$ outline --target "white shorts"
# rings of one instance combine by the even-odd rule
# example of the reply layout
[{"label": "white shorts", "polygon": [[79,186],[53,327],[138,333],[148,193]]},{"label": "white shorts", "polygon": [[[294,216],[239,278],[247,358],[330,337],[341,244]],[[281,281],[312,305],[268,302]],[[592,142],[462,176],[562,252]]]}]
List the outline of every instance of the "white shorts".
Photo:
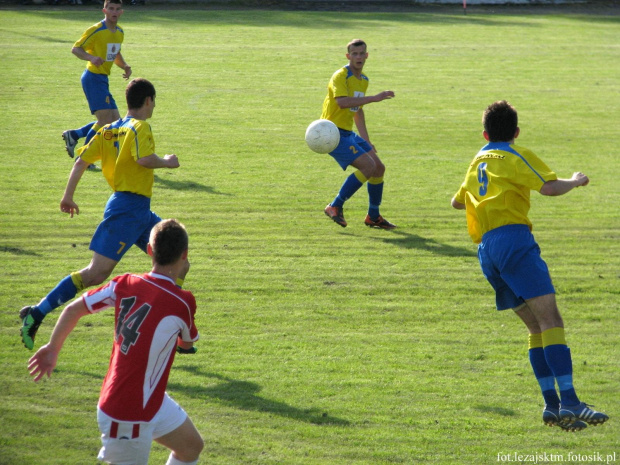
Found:
[{"label": "white shorts", "polygon": [[118,421],[104,413],[101,409],[97,408],[97,418],[101,434],[102,447],[97,458],[103,462],[118,465],[147,465],[153,440],[171,432],[183,424],[187,417],[186,412],[171,398],[166,393],[161,408],[150,422],[139,422],[135,423]]}]

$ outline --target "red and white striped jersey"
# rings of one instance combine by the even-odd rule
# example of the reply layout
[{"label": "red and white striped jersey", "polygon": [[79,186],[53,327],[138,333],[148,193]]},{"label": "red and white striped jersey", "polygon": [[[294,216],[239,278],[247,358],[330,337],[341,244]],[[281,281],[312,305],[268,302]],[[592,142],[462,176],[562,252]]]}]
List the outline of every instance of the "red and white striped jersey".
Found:
[{"label": "red and white striped jersey", "polygon": [[104,380],[98,406],[108,415],[120,421],[141,422],[150,421],[158,411],[162,404],[170,370],[175,354],[178,337],[187,342],[196,342],[199,337],[194,321],[196,306],[195,298],[191,292],[179,288],[170,278],[152,273],[141,275],[126,274],[115,278],[102,287],[88,291],[82,297],[91,314],[111,307],[115,307],[115,337],[108,372]]}]

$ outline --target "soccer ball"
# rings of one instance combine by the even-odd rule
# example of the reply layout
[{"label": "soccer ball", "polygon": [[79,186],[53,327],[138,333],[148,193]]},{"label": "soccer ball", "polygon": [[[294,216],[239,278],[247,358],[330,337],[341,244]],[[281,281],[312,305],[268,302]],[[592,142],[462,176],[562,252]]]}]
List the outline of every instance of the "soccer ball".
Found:
[{"label": "soccer ball", "polygon": [[336,125],[331,121],[324,119],[320,119],[312,122],[308,127],[305,134],[305,140],[311,150],[318,153],[328,153],[334,150],[338,145],[340,141],[340,134]]}]

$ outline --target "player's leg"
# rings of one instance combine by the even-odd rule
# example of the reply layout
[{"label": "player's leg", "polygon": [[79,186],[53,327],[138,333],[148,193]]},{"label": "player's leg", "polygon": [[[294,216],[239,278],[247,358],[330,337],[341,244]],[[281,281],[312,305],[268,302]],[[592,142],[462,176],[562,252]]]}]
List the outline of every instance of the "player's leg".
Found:
[{"label": "player's leg", "polygon": [[171,398],[165,394],[162,406],[151,422],[155,426],[152,439],[171,450],[167,465],[188,464],[196,464],[200,454],[204,446],[204,441],[191,420],[183,409]]},{"label": "player's leg", "polygon": [[361,147],[359,143],[362,139],[351,131],[341,131],[341,135],[339,145],[330,154],[344,171],[349,166],[354,166],[357,170],[346,178],[334,200],[326,206],[324,213],[335,222],[343,227],[347,227],[347,223],[344,218],[343,207],[345,202],[355,194],[363,185],[374,170],[374,161],[365,153],[371,149],[368,143],[366,147]]},{"label": "player's leg", "polygon": [[580,420],[590,424],[599,424],[608,420],[608,415],[591,409],[584,403],[580,401],[575,391],[573,383],[573,367],[570,349],[566,344],[563,322],[558,309],[554,293],[531,298],[526,300],[527,305],[538,322],[541,330],[541,337],[544,354],[548,365],[552,371],[560,391],[561,405],[559,413],[561,419],[570,423]]},{"label": "player's leg", "polygon": [[188,416],[185,421],[177,428],[171,432],[155,439],[155,441],[170,449],[171,453],[166,465],[197,464],[200,453],[204,447],[204,442],[200,434]]},{"label": "player's leg", "polygon": [[543,422],[549,426],[558,426],[566,431],[580,431],[588,426],[583,422],[576,422],[572,425],[561,421],[559,413],[560,403],[560,399],[555,387],[555,378],[553,373],[546,360],[543,347],[541,330],[537,320],[526,303],[525,303],[513,309],[515,313],[524,323],[528,329],[529,335],[529,347],[528,351],[530,363],[542,393],[545,402],[545,406],[543,410]]},{"label": "player's leg", "polygon": [[26,306],[20,310],[20,318],[22,322],[21,334],[24,345],[31,350],[34,346],[34,340],[39,327],[46,315],[58,307],[71,300],[81,291],[86,288],[102,283],[112,272],[118,262],[98,254],[94,252],[93,257],[88,267],[82,270],[74,272],[64,278],[37,304],[33,306]]},{"label": "player's leg", "polygon": [[369,198],[369,207],[365,223],[369,227],[385,229],[393,229],[397,226],[382,218],[379,209],[382,201],[384,182],[385,165],[381,161],[373,148],[366,154],[374,161],[374,168],[373,172],[369,174],[368,179],[367,187]]}]

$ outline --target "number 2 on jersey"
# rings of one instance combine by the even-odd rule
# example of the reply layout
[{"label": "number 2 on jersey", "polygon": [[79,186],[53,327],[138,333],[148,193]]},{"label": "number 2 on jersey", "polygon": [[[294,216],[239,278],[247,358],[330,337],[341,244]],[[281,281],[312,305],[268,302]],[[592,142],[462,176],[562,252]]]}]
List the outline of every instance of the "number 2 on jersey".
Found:
[{"label": "number 2 on jersey", "polygon": [[130,297],[128,298],[123,298],[120,303],[120,312],[118,316],[116,331],[116,341],[122,336],[122,341],[120,349],[123,354],[127,354],[130,349],[137,341],[140,334],[139,329],[144,320],[152,307],[148,304],[144,304],[135,311],[131,315],[127,316],[135,304],[137,297]]},{"label": "number 2 on jersey", "polygon": [[480,184],[479,191],[479,195],[482,196],[486,195],[489,181],[486,169],[487,165],[488,164],[483,162],[478,165],[477,172],[478,181]]}]

